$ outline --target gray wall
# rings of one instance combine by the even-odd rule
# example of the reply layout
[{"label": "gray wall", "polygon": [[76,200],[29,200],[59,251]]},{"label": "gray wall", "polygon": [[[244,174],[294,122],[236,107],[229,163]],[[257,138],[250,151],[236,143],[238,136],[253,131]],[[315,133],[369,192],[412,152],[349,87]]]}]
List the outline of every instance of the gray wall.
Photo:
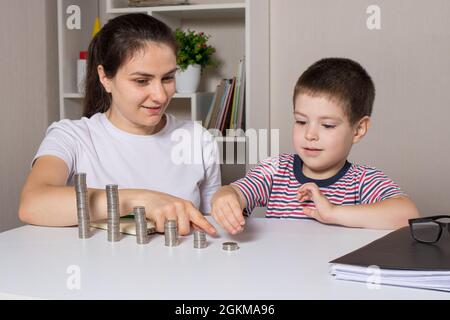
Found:
[{"label": "gray wall", "polygon": [[[292,123],[292,93],[294,85],[301,72],[318,59],[330,56],[348,57],[359,61],[373,77],[377,92],[371,129],[365,139],[353,148],[350,160],[358,163],[376,166],[383,170],[402,186],[417,203],[422,215],[450,213],[450,193],[446,187],[450,177],[449,161],[450,153],[450,72],[450,0],[418,0],[270,0],[271,108],[271,128],[280,128],[281,152],[293,152],[291,145],[291,129],[285,123]],[[371,31],[366,28],[366,8],[373,3],[381,7],[381,30]]]},{"label": "gray wall", "polygon": [[0,159],[0,232],[20,225],[17,215],[20,191],[29,170],[29,164],[41,141],[49,123],[58,119],[57,44],[56,0],[2,0],[0,4],[0,106],[1,113],[0,122],[0,144],[1,148]]}]

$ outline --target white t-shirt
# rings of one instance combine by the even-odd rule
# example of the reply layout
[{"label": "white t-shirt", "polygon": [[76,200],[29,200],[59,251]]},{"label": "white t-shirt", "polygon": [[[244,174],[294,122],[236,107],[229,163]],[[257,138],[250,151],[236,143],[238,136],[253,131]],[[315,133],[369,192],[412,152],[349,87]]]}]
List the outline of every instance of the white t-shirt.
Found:
[{"label": "white t-shirt", "polygon": [[220,167],[218,147],[211,134],[199,124],[192,121],[179,121],[172,115],[166,113],[167,121],[165,127],[159,132],[153,135],[137,135],[126,132],[114,126],[103,113],[98,113],[89,118],[84,117],[79,120],[61,120],[50,125],[33,161],[44,155],[51,155],[62,159],[70,170],[67,185],[73,185],[73,178],[75,173],[82,172],[86,173],[87,187],[103,189],[109,184],[117,184],[120,189],[147,189],[167,193],[191,201],[202,213],[209,213],[211,197],[221,184]]}]

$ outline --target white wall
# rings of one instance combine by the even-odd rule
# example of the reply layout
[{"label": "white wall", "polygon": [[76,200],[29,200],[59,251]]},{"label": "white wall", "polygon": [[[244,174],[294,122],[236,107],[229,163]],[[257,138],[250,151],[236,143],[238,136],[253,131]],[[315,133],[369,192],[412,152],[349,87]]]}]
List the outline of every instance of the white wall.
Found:
[{"label": "white wall", "polygon": [[[450,117],[450,0],[422,1],[418,0],[270,0],[270,39],[271,73],[270,80],[271,128],[280,128],[281,152],[293,152],[291,145],[291,127],[286,123],[292,123],[292,92],[298,76],[311,64],[320,58],[333,56],[348,57],[359,61],[369,72],[374,80],[377,92],[375,100],[372,127],[365,139],[352,150],[350,160],[358,163],[373,165],[383,170],[397,182],[417,203],[422,215],[450,213],[450,193],[446,186],[450,178],[449,160],[450,154],[450,127],[447,122]],[[376,3],[381,9],[381,30],[371,31],[366,28],[366,7]]]},{"label": "white wall", "polygon": [[0,104],[1,115],[0,120],[0,232],[20,225],[17,215],[20,191],[29,170],[30,162],[38,147],[43,137],[48,124],[58,118],[57,45],[56,0],[2,0],[0,4]]}]

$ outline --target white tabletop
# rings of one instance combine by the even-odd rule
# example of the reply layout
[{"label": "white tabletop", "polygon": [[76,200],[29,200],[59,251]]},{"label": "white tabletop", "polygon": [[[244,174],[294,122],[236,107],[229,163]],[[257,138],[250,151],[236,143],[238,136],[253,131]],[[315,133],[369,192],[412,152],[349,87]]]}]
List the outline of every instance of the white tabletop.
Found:
[{"label": "white tabletop", "polygon": [[[208,237],[209,246],[204,249],[193,249],[193,236],[181,237],[180,245],[172,248],[164,247],[164,235],[153,235],[148,245],[137,245],[135,236],[124,236],[120,242],[114,243],[107,242],[107,231],[94,229],[94,234],[90,239],[79,240],[77,228],[52,228],[27,226],[8,231],[0,234],[0,298],[87,299],[261,299],[450,299],[450,294],[436,291],[385,286],[373,290],[364,283],[337,280],[329,274],[329,261],[356,249],[388,233],[388,231],[354,229],[325,225],[309,220],[279,220],[259,218],[249,218],[247,222],[245,231],[237,236],[231,236],[220,230],[220,236],[216,238]],[[222,243],[229,240],[239,242],[240,250],[233,252],[222,251]]]}]

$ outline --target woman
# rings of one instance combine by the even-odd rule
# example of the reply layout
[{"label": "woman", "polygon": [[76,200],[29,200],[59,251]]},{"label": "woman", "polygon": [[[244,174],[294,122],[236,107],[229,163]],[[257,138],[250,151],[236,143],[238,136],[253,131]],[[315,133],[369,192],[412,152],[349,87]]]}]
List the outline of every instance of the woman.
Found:
[{"label": "woman", "polygon": [[[73,179],[75,172],[85,172],[87,177],[91,221],[107,218],[105,184],[119,184],[120,216],[127,215],[136,206],[145,206],[147,217],[156,223],[157,231],[163,232],[165,219],[177,219],[180,234],[189,234],[191,222],[212,235],[216,232],[197,208],[204,212],[209,212],[211,197],[220,185],[220,172],[217,148],[211,136],[200,125],[190,121],[179,121],[165,111],[175,91],[175,80],[177,44],[168,26],[152,17],[145,14],[128,14],[109,21],[95,37],[89,46],[88,67],[86,79],[86,93],[83,118],[79,120],[62,120],[51,125],[33,161],[32,168],[22,191],[19,213],[20,220],[30,224],[50,226],[68,226],[77,224],[77,212]],[[180,162],[174,149],[179,149],[179,142],[172,139],[181,132],[192,140],[186,146],[194,162]],[[200,130],[201,134],[194,134]]]}]

